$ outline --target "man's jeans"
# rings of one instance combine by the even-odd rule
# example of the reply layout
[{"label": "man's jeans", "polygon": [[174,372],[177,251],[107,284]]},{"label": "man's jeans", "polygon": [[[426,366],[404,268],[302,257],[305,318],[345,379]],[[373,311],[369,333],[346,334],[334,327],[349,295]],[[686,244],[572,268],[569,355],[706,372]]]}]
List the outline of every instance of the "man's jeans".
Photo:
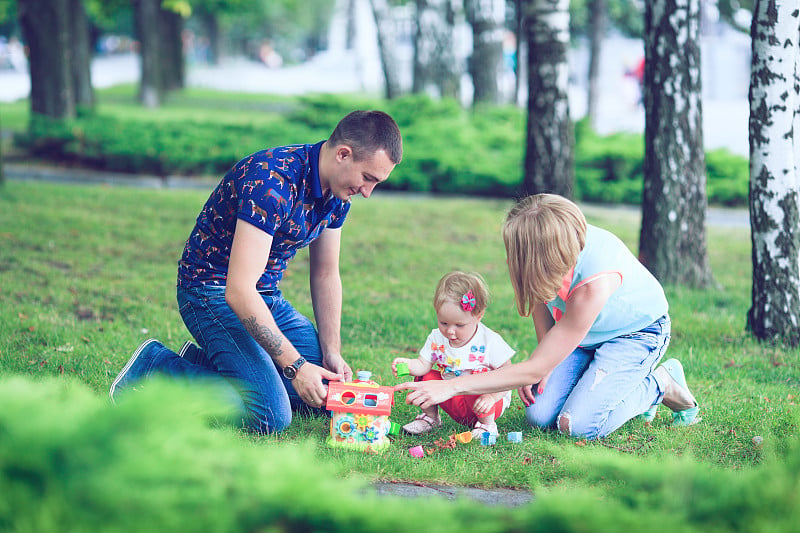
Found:
[{"label": "man's jeans", "polygon": [[[194,352],[185,361],[159,343],[152,343],[159,347],[157,362],[151,371],[188,379],[206,380],[222,376],[229,387],[233,387],[241,400],[242,418],[246,429],[259,433],[269,433],[283,430],[291,423],[292,410],[306,406],[293,389],[290,381],[285,379],[271,358],[246,330],[239,319],[225,301],[225,287],[205,286],[191,289],[177,288],[177,299],[181,315],[186,326],[200,347],[200,351]],[[261,296],[270,310],[280,330],[301,354],[311,363],[322,366],[322,354],[316,329],[310,320],[295,310],[278,292]]]},{"label": "man's jeans", "polygon": [[568,416],[568,425],[559,424],[560,428],[568,427],[571,435],[593,439],[605,437],[629,420],[645,411],[662,400],[663,393],[652,372],[665,353],[670,340],[671,326],[670,318],[666,315],[647,327],[637,332],[612,339],[592,349],[578,347],[554,369],[546,384],[542,394],[535,394],[535,402],[526,408],[526,416],[530,424],[544,428],[555,428],[559,417]]}]

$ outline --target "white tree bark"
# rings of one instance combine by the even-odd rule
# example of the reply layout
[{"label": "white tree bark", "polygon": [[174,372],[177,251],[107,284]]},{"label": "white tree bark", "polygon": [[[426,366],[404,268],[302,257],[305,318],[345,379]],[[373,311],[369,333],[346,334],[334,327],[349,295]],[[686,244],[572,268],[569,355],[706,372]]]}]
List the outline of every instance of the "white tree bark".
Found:
[{"label": "white tree bark", "polygon": [[701,57],[699,36],[700,0],[650,0],[645,7],[645,79],[644,87],[645,127],[644,189],[642,203],[642,225],[640,235],[640,259],[662,283],[701,287],[709,286],[713,282],[707,256],[705,215],[707,207],[705,157],[702,129]]},{"label": "white tree bark", "polygon": [[417,28],[415,41],[413,93],[425,92],[435,97],[459,97],[459,86],[462,67],[456,56],[454,41],[454,29],[455,7],[452,0],[416,0],[417,10]]},{"label": "white tree bark", "polygon": [[794,345],[800,344],[800,178],[800,140],[796,137],[800,131],[800,0],[757,0],[751,29],[752,43],[752,64],[750,92],[750,203],[753,273],[752,306],[748,314],[748,328],[760,339],[782,340]]},{"label": "white tree bark", "polygon": [[386,99],[392,99],[401,95],[402,91],[400,80],[398,61],[394,53],[394,46],[396,38],[395,25],[391,17],[391,7],[387,0],[371,0],[371,5],[377,29],[377,38],[380,58],[384,75],[385,95]]},{"label": "white tree bark", "polygon": [[523,186],[525,194],[542,193],[555,193],[571,198],[574,179],[574,135],[569,110],[568,89],[569,9],[569,0],[528,0],[524,8],[525,24],[525,38],[528,44],[528,107],[526,141],[525,172]]},{"label": "white tree bark", "polygon": [[500,103],[500,83],[503,72],[503,39],[505,35],[505,0],[466,0],[467,18],[473,29],[473,51],[469,69],[471,74],[474,90],[473,102]]}]

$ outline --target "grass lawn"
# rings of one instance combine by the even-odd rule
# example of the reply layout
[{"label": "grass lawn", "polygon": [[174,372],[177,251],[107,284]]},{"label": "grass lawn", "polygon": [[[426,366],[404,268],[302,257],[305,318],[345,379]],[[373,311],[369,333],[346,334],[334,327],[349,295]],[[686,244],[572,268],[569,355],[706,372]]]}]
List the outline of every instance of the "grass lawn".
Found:
[{"label": "grass lawn", "polygon": [[[530,428],[525,421],[520,400],[515,394],[510,410],[498,421],[501,435],[496,446],[461,445],[454,449],[439,449],[435,442],[463,429],[447,419],[440,432],[422,437],[399,436],[387,453],[378,456],[327,448],[323,442],[329,427],[325,419],[300,419],[281,435],[250,439],[255,447],[311,445],[320,458],[337,464],[340,471],[385,480],[409,480],[491,487],[566,487],[600,485],[606,482],[577,458],[601,452],[661,460],[686,455],[705,465],[734,470],[754,468],[796,439],[800,382],[797,351],[755,343],[744,330],[750,299],[750,243],[748,229],[711,227],[708,236],[710,259],[718,287],[704,291],[667,287],[674,332],[668,355],[684,362],[688,381],[701,405],[702,423],[689,428],[671,429],[665,407],[651,427],[633,419],[606,440],[589,443]],[[176,351],[188,337],[175,305],[176,262],[207,192],[9,182],[0,191],[0,376],[22,375],[34,380],[49,378],[80,381],[101,397],[137,345],[147,337],[156,337]],[[518,351],[514,361],[523,360],[536,345],[531,321],[516,314],[499,231],[508,201],[383,194],[379,191],[371,200],[356,199],[343,234],[341,267],[344,287],[343,349],[353,369],[367,369],[384,386],[400,382],[391,376],[390,361],[399,354],[413,357],[436,322],[430,299],[441,274],[454,268],[481,272],[494,295],[484,320]],[[307,289],[309,256],[301,252],[291,265],[281,288],[300,311],[313,317]],[[638,236],[638,215],[632,211],[589,210],[590,222],[616,232],[635,250]],[[402,424],[417,414],[398,393],[391,419]],[[420,444],[436,452],[422,461],[408,457],[407,448]],[[508,431],[524,431],[523,444],[502,442]],[[763,445],[753,444],[756,436],[763,438]]]}]

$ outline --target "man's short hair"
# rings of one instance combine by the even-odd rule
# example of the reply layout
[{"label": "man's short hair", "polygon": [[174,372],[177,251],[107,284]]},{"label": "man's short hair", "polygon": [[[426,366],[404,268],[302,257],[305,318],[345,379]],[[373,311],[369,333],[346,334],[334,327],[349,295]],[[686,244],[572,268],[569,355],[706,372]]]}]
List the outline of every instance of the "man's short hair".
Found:
[{"label": "man's short hair", "polygon": [[402,140],[399,128],[394,120],[387,113],[376,110],[358,110],[350,113],[340,120],[328,140],[331,146],[344,144],[352,148],[354,160],[363,160],[370,157],[380,150],[384,150],[392,163],[399,164],[402,158]]}]

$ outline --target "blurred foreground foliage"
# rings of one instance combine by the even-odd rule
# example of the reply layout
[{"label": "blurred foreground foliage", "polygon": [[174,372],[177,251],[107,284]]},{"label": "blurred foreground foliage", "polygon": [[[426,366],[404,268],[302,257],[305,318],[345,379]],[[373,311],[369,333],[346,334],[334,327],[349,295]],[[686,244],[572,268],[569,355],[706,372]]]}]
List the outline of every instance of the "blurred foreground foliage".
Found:
[{"label": "blurred foreground foliage", "polygon": [[[454,100],[435,101],[424,95],[408,95],[392,101],[337,95],[313,95],[270,102],[268,97],[238,96],[225,93],[204,97],[190,92],[157,111],[135,110],[136,104],[99,106],[97,111],[68,122],[57,122],[34,116],[25,132],[18,132],[15,143],[32,157],[62,164],[116,172],[168,175],[222,175],[232,164],[253,151],[277,145],[314,142],[327,138],[339,119],[354,109],[380,108],[394,116],[404,136],[404,158],[383,189],[510,198],[520,195],[525,149],[525,110],[512,106],[463,108]],[[641,134],[622,133],[602,136],[592,131],[585,120],[576,124],[576,200],[587,202],[639,204],[641,197],[644,141]],[[747,206],[749,171],[747,160],[722,149],[706,153],[709,204],[732,206]]]},{"label": "blurred foreground foliage", "polygon": [[338,476],[338,466],[315,455],[315,435],[291,443],[278,437],[244,438],[237,432],[214,422],[225,415],[208,391],[155,380],[114,407],[75,379],[32,380],[18,377],[0,379],[0,530],[7,531],[322,531],[419,531],[422,516],[426,527],[441,532],[550,531],[756,532],[791,532],[800,524],[800,447],[794,438],[772,448],[765,442],[765,461],[758,466],[737,471],[701,465],[689,457],[653,460],[625,456],[607,449],[553,446],[552,455],[578,477],[590,476],[586,487],[554,488],[533,487],[534,501],[514,509],[476,505],[474,501],[426,498],[422,515],[410,517],[407,498],[379,496],[368,488],[368,479]]}]

